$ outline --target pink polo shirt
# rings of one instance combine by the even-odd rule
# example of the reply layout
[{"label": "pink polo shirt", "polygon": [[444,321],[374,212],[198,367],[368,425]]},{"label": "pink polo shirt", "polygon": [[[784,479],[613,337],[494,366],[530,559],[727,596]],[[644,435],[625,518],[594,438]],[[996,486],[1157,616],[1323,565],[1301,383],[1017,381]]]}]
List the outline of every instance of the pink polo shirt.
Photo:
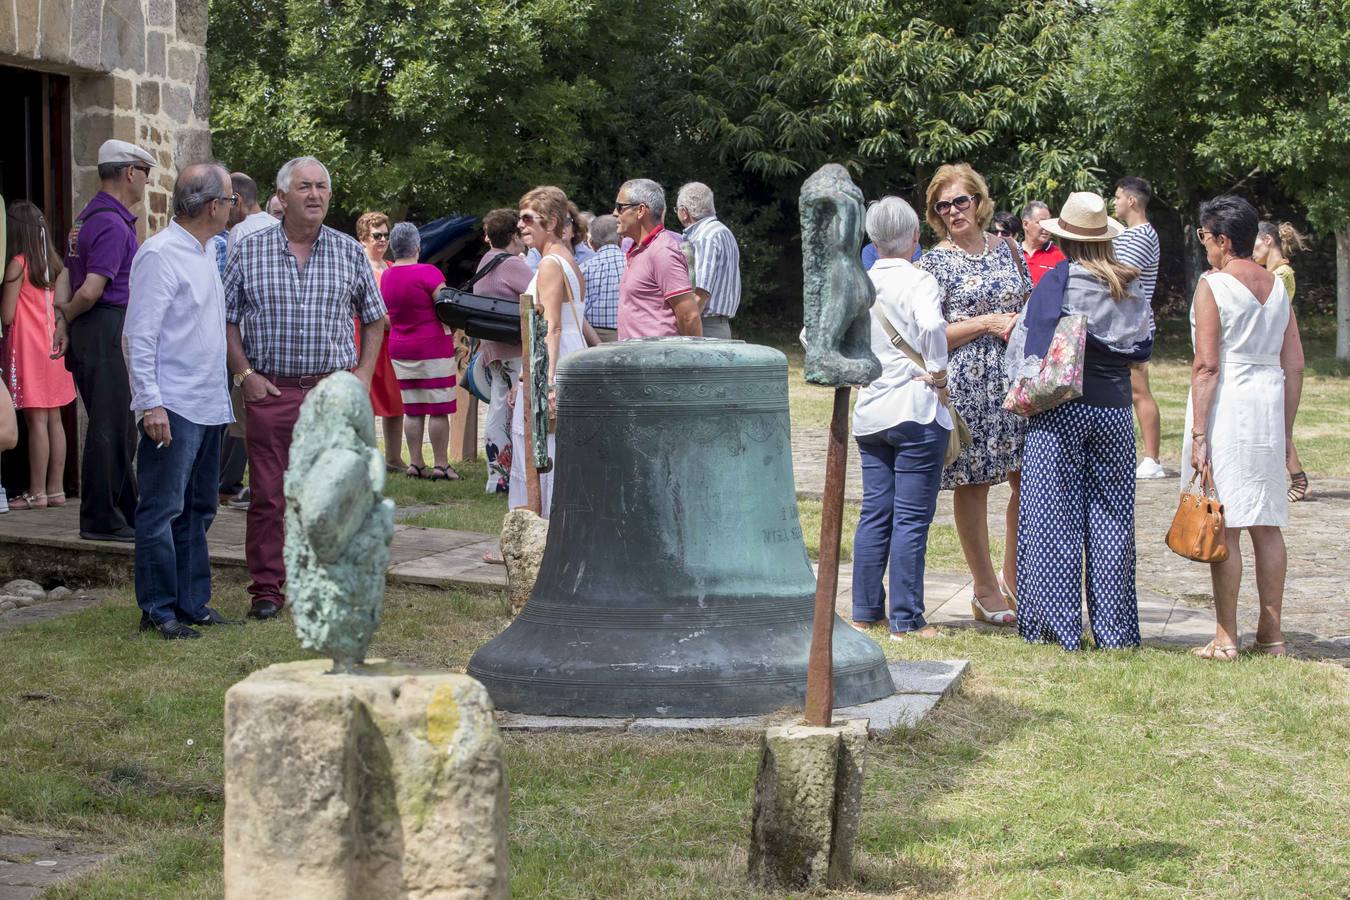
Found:
[{"label": "pink polo shirt", "polygon": [[627,253],[627,263],[619,285],[618,340],[639,338],[675,336],[679,335],[675,314],[667,301],[693,290],[689,277],[687,263],[677,238],[660,225],[640,244],[634,245]]}]

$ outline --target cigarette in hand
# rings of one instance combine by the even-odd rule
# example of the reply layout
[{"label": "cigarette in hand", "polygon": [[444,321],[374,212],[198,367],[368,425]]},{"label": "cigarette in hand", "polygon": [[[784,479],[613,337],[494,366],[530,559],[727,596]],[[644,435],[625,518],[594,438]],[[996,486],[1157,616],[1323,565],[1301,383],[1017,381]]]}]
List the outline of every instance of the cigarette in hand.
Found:
[{"label": "cigarette in hand", "polygon": [[156,449],[163,449],[165,445],[163,442],[158,442],[156,446]]}]

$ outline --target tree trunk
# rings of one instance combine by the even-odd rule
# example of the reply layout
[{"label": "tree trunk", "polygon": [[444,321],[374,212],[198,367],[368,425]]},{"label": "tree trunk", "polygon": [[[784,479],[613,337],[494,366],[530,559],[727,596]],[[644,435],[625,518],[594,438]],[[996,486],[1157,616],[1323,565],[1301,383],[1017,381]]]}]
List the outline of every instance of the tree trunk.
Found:
[{"label": "tree trunk", "polygon": [[1336,231],[1337,259],[1337,325],[1336,358],[1343,361],[1350,361],[1350,223]]}]

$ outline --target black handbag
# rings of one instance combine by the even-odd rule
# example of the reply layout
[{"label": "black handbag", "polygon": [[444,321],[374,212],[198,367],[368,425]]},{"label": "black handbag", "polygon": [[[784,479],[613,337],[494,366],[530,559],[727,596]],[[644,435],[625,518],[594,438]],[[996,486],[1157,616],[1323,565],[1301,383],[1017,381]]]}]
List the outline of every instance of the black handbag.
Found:
[{"label": "black handbag", "polygon": [[434,310],[439,320],[447,327],[463,331],[471,337],[520,345],[520,313],[519,300],[490,297],[472,293],[473,286],[480,280],[508,258],[510,254],[503,252],[459,288],[445,286],[438,291],[434,303]]}]

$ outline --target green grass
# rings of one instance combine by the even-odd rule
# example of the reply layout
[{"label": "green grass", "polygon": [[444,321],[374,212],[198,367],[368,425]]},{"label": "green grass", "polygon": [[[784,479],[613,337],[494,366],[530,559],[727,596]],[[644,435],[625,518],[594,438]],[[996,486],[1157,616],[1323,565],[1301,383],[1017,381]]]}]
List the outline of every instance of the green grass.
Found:
[{"label": "green grass", "polygon": [[398,521],[411,525],[496,534],[500,532],[502,519],[507,509],[506,495],[485,493],[486,463],[482,458],[472,461],[454,460],[451,465],[462,477],[457,481],[434,481],[413,478],[397,473],[390,473],[386,482],[385,492],[399,508],[422,507],[426,509]]},{"label": "green grass", "polygon": [[[939,641],[884,645],[891,656],[973,659],[967,683],[921,729],[871,743],[853,895],[964,897],[1346,896],[1350,886],[1350,678],[1345,670],[1314,663],[1246,657],[1234,665],[1207,664],[1175,650],[1066,654],[1056,648],[1024,645],[1009,634],[968,628]],[[197,898],[221,895],[222,697],[227,686],[264,665],[303,656],[287,620],[212,631],[201,641],[172,643],[135,635],[133,601],[124,593],[112,604],[0,636],[0,832],[70,837],[113,854],[97,872],[50,892],[49,897]],[[508,737],[512,892],[521,897],[751,897],[743,878],[757,747],[745,739],[536,736]],[[455,667],[506,622],[500,599],[395,587],[372,653],[424,664]],[[226,587],[216,601],[231,615],[244,611],[243,591]]]}]

